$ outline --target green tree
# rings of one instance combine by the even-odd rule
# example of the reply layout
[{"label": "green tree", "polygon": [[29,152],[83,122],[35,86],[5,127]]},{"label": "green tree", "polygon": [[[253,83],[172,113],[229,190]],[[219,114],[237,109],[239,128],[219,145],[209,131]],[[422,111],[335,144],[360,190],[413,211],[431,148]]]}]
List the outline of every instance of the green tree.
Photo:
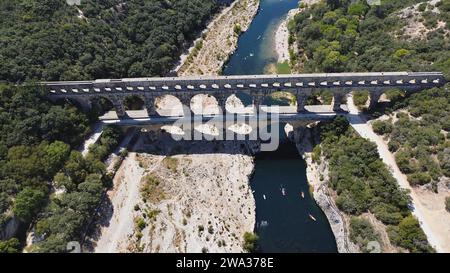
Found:
[{"label": "green tree", "polygon": [[413,252],[433,252],[432,247],[428,243],[426,235],[423,232],[417,219],[414,216],[410,215],[404,218],[397,227],[391,227],[387,230],[390,238],[395,244],[399,246],[407,249]]},{"label": "green tree", "polygon": [[20,243],[18,239],[16,238],[11,238],[11,239],[4,241],[0,241],[0,253],[19,253],[20,251]]},{"label": "green tree", "polygon": [[31,220],[32,218],[42,206],[45,200],[45,194],[43,191],[27,187],[22,190],[16,197],[13,210],[14,214],[18,217],[23,221],[27,222]]}]

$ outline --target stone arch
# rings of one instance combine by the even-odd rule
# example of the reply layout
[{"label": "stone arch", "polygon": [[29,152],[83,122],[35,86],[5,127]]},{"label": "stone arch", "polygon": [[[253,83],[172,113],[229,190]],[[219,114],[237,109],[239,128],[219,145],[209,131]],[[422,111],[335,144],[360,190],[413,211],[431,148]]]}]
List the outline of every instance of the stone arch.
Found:
[{"label": "stone arch", "polygon": [[271,93],[264,97],[262,104],[263,105],[270,106],[274,105],[283,106],[295,106],[297,103],[296,99],[296,95],[294,93],[287,91],[277,91]]},{"label": "stone arch", "polygon": [[384,90],[380,97],[379,101],[382,102],[386,103],[390,103],[395,102],[401,100],[406,97],[407,93],[406,91],[399,88],[392,88],[390,89]]},{"label": "stone arch", "polygon": [[91,111],[97,116],[101,116],[108,112],[113,111],[115,111],[114,105],[111,99],[106,96],[93,96],[89,98],[89,100],[91,107]]},{"label": "stone arch", "polygon": [[251,113],[253,110],[253,100],[252,96],[247,93],[240,91],[237,92],[227,97],[226,102],[226,110],[231,113]]},{"label": "stone arch", "polygon": [[355,105],[359,108],[367,108],[369,104],[370,103],[374,103],[376,102],[371,102],[370,96],[370,92],[367,90],[354,90],[356,91],[352,91],[353,101]]},{"label": "stone arch", "polygon": [[[261,104],[267,108],[263,109],[267,112],[273,112],[288,113],[297,112],[297,96],[295,93],[288,91],[276,91],[272,92],[263,98]],[[278,106],[278,110],[271,108],[273,106]]]},{"label": "stone arch", "polygon": [[123,105],[126,111],[133,111],[144,110],[145,108],[145,99],[142,95],[134,94],[133,95],[129,95],[123,98]]},{"label": "stone arch", "polygon": [[154,103],[156,110],[157,114],[161,116],[183,116],[183,112],[182,103],[180,99],[172,95],[163,95],[155,98],[155,102]]},{"label": "stone arch", "polygon": [[122,108],[125,112],[125,115],[129,117],[136,118],[146,117],[147,116],[146,105],[145,97],[143,95],[135,94],[131,94],[121,98],[120,103],[122,104]]},{"label": "stone arch", "polygon": [[73,106],[77,108],[86,112],[88,112],[90,109],[90,101],[87,99],[80,97],[58,97],[60,98],[52,99],[52,102],[57,105],[62,105],[60,106],[68,105]]},{"label": "stone arch", "polygon": [[306,100],[306,105],[314,106],[321,105],[331,105],[333,102],[333,93],[331,90],[327,89],[314,89],[309,95]]},{"label": "stone arch", "polygon": [[215,115],[220,113],[221,111],[218,101],[213,95],[207,94],[196,94],[191,98],[190,105],[191,111],[196,115],[211,115],[211,114]]}]

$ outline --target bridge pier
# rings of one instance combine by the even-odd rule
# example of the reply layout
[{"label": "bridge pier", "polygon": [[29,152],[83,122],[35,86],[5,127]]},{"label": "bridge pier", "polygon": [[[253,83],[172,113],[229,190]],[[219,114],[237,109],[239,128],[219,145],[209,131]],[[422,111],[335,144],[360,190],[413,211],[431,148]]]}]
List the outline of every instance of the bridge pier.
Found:
[{"label": "bridge pier", "polygon": [[190,106],[191,106],[191,100],[193,96],[192,96],[188,94],[183,94],[179,97],[178,97],[182,105],[183,111],[185,117],[188,116],[192,116],[193,114],[193,113]]},{"label": "bridge pier", "polygon": [[374,108],[378,102],[381,96],[381,91],[375,91],[373,92],[369,92],[369,100],[368,109],[370,110]]},{"label": "bridge pier", "polygon": [[154,116],[158,116],[158,114],[156,110],[155,99],[155,97],[146,94],[144,98],[145,100],[145,105],[147,112],[148,116],[150,117]]},{"label": "bridge pier", "polygon": [[336,92],[335,94],[334,92],[332,103],[332,108],[334,112],[340,112],[342,111],[341,106],[342,99],[344,96],[344,94],[340,92]]},{"label": "bridge pier", "polygon": [[117,115],[120,118],[126,117],[126,113],[123,101],[123,98],[120,98],[116,96],[114,97],[110,97],[110,99],[113,105]]},{"label": "bridge pier", "polygon": [[255,111],[255,113],[259,113],[260,111],[260,109],[264,99],[264,95],[257,93],[256,94],[252,94],[253,99],[253,103]]},{"label": "bridge pier", "polygon": [[227,112],[226,107],[226,102],[228,97],[226,95],[220,94],[216,94],[214,95],[218,103],[219,111],[220,114],[226,115]]},{"label": "bridge pier", "polygon": [[297,103],[297,112],[301,113],[302,112],[306,112],[305,107],[307,96],[303,94],[297,93],[296,97]]}]

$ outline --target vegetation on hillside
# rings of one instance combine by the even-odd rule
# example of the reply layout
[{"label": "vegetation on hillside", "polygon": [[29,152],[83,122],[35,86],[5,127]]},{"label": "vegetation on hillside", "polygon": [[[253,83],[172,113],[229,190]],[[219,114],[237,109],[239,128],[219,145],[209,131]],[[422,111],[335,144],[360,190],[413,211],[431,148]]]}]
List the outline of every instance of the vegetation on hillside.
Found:
[{"label": "vegetation on hillside", "polygon": [[[6,84],[1,84],[0,89],[0,136],[0,228],[1,230],[15,214],[23,223],[28,223],[35,217],[37,212],[46,204],[48,195],[51,190],[50,182],[53,177],[69,158],[71,149],[78,145],[89,129],[89,119],[72,106],[59,106],[53,105],[46,101],[42,92],[39,88],[28,86],[19,87]],[[11,245],[7,249],[11,249]]]},{"label": "vegetation on hillside", "polygon": [[396,116],[397,120],[375,121],[373,124],[374,131],[389,138],[388,146],[391,151],[395,153],[396,161],[401,171],[408,175],[408,180],[411,185],[421,185],[432,183],[433,189],[437,189],[436,184],[440,181],[443,176],[450,177],[450,141],[447,136],[450,126],[450,99],[449,84],[442,88],[435,88],[423,91],[412,95],[404,100],[392,102],[387,112],[400,109],[404,109],[406,111],[397,112]]},{"label": "vegetation on hillside", "polygon": [[204,25],[206,21],[217,8],[217,3],[213,0],[178,0],[174,1],[156,0],[133,0],[129,1],[109,0],[98,1],[90,0],[83,0],[78,8],[67,5],[65,1],[57,0],[18,0],[0,2],[0,79],[16,82],[28,80],[69,80],[151,76],[167,74],[177,60],[183,48]]},{"label": "vegetation on hillside", "polygon": [[[379,220],[388,226],[389,235],[395,245],[408,249],[412,252],[430,252],[434,250],[428,245],[426,237],[421,229],[418,220],[412,217],[408,206],[410,202],[407,192],[401,189],[385,165],[380,158],[375,144],[358,136],[356,132],[350,128],[345,117],[339,116],[331,122],[323,123],[318,126],[321,138],[321,149],[314,149],[323,155],[329,164],[329,183],[331,187],[337,194],[336,203],[340,210],[350,215],[357,216],[370,211]],[[360,243],[374,236],[368,234],[370,228],[362,227],[363,223],[356,223],[356,219],[353,224],[353,240]]]},{"label": "vegetation on hillside", "polygon": [[[295,22],[290,30],[295,33],[300,53],[297,57],[296,61],[303,64],[303,71],[308,72],[381,71],[442,71],[450,78],[450,49],[448,36],[443,29],[431,31],[427,34],[426,39],[399,39],[406,21],[394,13],[401,9],[423,1],[419,0],[407,0],[403,1],[383,0],[380,5],[369,6],[365,0],[324,0],[294,17]],[[442,0],[438,6],[439,14],[431,14],[427,17],[431,24],[437,24],[438,20],[446,22],[445,30],[450,30],[450,14],[448,10],[448,0]]]}]

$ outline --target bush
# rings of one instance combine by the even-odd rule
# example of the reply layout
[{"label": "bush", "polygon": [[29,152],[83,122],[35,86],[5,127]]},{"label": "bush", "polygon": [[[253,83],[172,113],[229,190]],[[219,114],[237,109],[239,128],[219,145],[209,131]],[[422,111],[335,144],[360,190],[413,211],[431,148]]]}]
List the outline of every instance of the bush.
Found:
[{"label": "bush", "polygon": [[400,143],[396,140],[392,140],[392,138],[388,143],[388,147],[389,151],[393,153],[397,151],[400,147]]},{"label": "bush", "polygon": [[398,225],[403,218],[403,216],[398,208],[395,207],[391,205],[383,203],[376,205],[372,210],[377,219],[388,225]]},{"label": "bush", "polygon": [[245,232],[244,237],[243,249],[248,252],[255,252],[257,248],[257,243],[259,239],[259,237],[255,234],[251,232]]},{"label": "bush", "polygon": [[350,221],[350,233],[349,237],[351,241],[358,245],[363,252],[367,251],[366,245],[367,247],[368,242],[373,241],[379,241],[379,235],[375,231],[373,227],[369,221],[365,219],[356,217],[352,217]]},{"label": "bush", "polygon": [[374,122],[373,122],[372,126],[375,133],[379,134],[380,135],[390,134],[392,131],[393,130],[393,126],[391,122],[389,121],[382,121],[378,120]]},{"label": "bush", "polygon": [[398,226],[388,226],[388,234],[390,239],[394,244],[407,249],[414,253],[427,252],[432,252],[434,251],[428,243],[426,235],[423,232],[417,219],[414,216],[410,215],[402,220]]},{"label": "bush", "polygon": [[144,219],[139,217],[139,219],[138,217],[135,221],[136,227],[140,230],[138,231],[142,231],[147,225]]},{"label": "bush", "polygon": [[242,32],[242,28],[240,24],[238,23],[236,23],[233,30],[236,35],[240,35]]},{"label": "bush", "polygon": [[407,176],[408,180],[408,181],[412,186],[423,185],[430,183],[432,181],[432,177],[427,173],[420,172],[422,173],[417,173],[411,174]]}]

